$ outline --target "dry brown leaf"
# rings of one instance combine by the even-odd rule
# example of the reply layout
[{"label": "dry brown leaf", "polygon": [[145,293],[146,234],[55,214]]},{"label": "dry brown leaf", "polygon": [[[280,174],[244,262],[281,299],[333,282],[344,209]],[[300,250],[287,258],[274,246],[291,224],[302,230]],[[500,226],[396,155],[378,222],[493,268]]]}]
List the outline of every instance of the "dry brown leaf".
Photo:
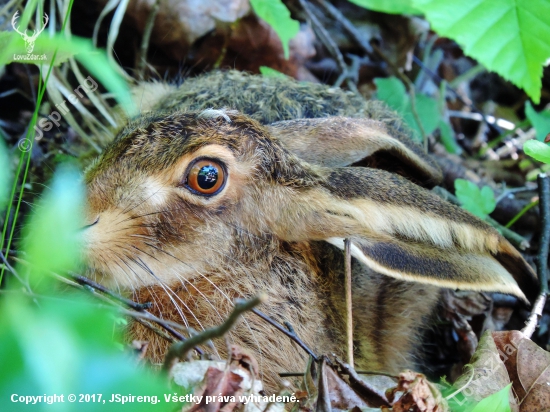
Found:
[{"label": "dry brown leaf", "polygon": [[335,358],[336,362],[342,370],[347,374],[351,388],[355,391],[371,406],[380,407],[385,405],[389,407],[390,403],[386,396],[386,391],[395,385],[395,380],[387,376],[379,375],[373,375],[359,376],[356,371],[347,364],[343,363],[340,359]]},{"label": "dry brown leaf", "polygon": [[[240,347],[234,345],[230,347],[231,357],[229,363],[221,361],[207,361],[203,360],[177,363],[171,370],[174,381],[177,385],[187,388],[193,388],[193,394],[195,402],[184,405],[183,412],[231,412],[237,409],[246,412],[260,412],[268,410],[272,412],[284,409],[284,404],[269,401],[262,396],[263,388],[262,384],[258,377],[258,365],[254,357]],[[249,395],[253,395],[257,400],[252,399]],[[250,399],[242,399],[243,395]]]},{"label": "dry brown leaf", "polygon": [[396,402],[392,404],[392,412],[445,412],[449,410],[447,403],[436,386],[427,380],[424,375],[408,370],[400,373],[399,378],[398,385],[394,388],[388,391],[388,398],[391,402],[397,392],[404,392]]},{"label": "dry brown leaf", "polygon": [[519,331],[508,331],[506,332],[493,332],[492,336],[503,360],[513,384],[512,387],[520,405],[519,412],[541,412],[550,410],[550,353],[542,349]]}]

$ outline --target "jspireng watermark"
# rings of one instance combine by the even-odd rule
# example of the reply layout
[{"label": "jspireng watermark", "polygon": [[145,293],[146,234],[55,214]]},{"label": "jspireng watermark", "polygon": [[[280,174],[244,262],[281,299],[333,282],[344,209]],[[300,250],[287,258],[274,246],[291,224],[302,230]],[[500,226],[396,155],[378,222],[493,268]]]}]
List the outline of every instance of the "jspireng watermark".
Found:
[{"label": "jspireng watermark", "polygon": [[25,43],[27,54],[14,54],[13,59],[15,61],[19,60],[32,61],[39,61],[46,60],[47,58],[46,54],[39,54],[41,55],[32,54],[35,45],[35,41],[45,28],[49,20],[48,14],[44,13],[44,21],[41,29],[33,30],[32,34],[27,34],[28,30],[21,31],[17,24],[17,20],[19,16],[19,10],[14,15],[11,22],[14,30],[16,32],[22,37]]},{"label": "jspireng watermark", "polygon": [[[43,132],[49,132],[54,126],[59,127],[62,116],[69,112],[69,109],[66,104],[68,102],[75,105],[86,95],[97,90],[98,86],[97,82],[89,75],[80,85],[73,90],[74,93],[69,95],[66,99],[54,106],[57,110],[52,111],[49,116],[40,118],[34,128],[36,133],[34,139],[38,141],[43,138]],[[31,148],[31,139],[24,138],[18,142],[19,149],[24,152],[28,152]]]}]

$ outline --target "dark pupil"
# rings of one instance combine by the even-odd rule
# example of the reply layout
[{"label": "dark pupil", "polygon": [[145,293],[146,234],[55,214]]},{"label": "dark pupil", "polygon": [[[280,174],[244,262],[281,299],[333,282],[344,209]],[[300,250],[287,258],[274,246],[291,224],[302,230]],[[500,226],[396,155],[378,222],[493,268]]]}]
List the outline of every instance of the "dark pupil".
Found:
[{"label": "dark pupil", "polygon": [[218,179],[218,169],[211,165],[207,165],[202,167],[199,171],[197,177],[197,182],[199,187],[206,190],[210,189],[215,186]]}]

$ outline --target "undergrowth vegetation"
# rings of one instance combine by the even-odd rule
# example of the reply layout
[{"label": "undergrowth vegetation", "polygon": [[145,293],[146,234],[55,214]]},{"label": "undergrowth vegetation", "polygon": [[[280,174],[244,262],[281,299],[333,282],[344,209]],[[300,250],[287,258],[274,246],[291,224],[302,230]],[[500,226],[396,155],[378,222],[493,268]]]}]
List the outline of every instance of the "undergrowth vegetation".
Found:
[{"label": "undergrowth vegetation", "polygon": [[[33,53],[47,56],[43,63],[13,57],[26,49],[22,36],[11,30],[0,32],[0,74],[10,62],[25,63],[37,70],[39,81],[34,92],[34,109],[18,146],[8,147],[0,137],[0,257],[0,410],[23,410],[20,404],[9,401],[11,397],[44,394],[98,394],[94,401],[82,403],[36,404],[32,410],[75,410],[78,404],[78,410],[174,410],[178,405],[139,403],[127,405],[109,401],[114,393],[159,396],[174,392],[164,377],[137,363],[123,343],[124,313],[109,303],[96,299],[93,291],[76,284],[69,286],[58,281],[69,271],[80,271],[78,230],[83,226],[81,218],[83,191],[78,162],[60,156],[55,172],[50,172],[39,201],[34,202],[27,217],[22,214],[30,179],[32,154],[41,120],[70,95],[76,84],[82,84],[90,74],[100,84],[101,93],[89,94],[89,106],[76,104],[64,117],[69,127],[77,134],[82,156],[94,156],[112,137],[118,116],[137,114],[130,95],[130,85],[134,80],[115,60],[113,48],[128,1],[108,1],[114,15],[109,31],[107,51],[95,47],[93,40],[72,35],[70,21],[73,1],[13,0],[0,8],[6,30],[15,11],[20,11],[19,27],[40,25],[45,12],[49,15],[49,26],[36,40]],[[356,5],[386,13],[423,15],[437,33],[455,41],[484,69],[495,72],[525,91],[535,105],[541,100],[543,65],[550,56],[550,2],[543,0],[476,0],[465,2],[450,0],[352,0]],[[402,115],[420,143],[428,146],[428,137],[436,132],[448,154],[459,155],[463,150],[457,142],[445,101],[449,85],[444,80],[431,96],[417,91],[420,81],[396,74],[390,77],[375,79],[376,96]],[[544,165],[535,164],[532,179],[541,171],[550,170],[550,147],[544,142],[550,129],[550,110],[536,111],[528,99],[525,104],[526,127],[535,127],[535,139],[525,141],[524,152]],[[289,58],[289,43],[301,27],[281,0],[249,0],[258,16],[272,26],[281,40],[285,58]],[[496,200],[492,189],[459,179],[455,181],[456,194],[463,207],[484,219],[495,210]],[[507,388],[469,410],[503,412],[509,410]],[[259,69],[265,76],[282,74],[269,66]],[[498,145],[503,138],[499,136],[487,146]],[[525,213],[526,208],[507,225],[511,225]],[[477,65],[468,75],[480,72]]]}]

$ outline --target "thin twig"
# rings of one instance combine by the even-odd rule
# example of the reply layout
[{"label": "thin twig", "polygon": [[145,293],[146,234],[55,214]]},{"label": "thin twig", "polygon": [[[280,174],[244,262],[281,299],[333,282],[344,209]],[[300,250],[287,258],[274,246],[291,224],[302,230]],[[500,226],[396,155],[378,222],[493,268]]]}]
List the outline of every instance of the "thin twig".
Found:
[{"label": "thin twig", "polygon": [[241,315],[245,312],[251,310],[265,300],[265,296],[259,296],[246,301],[237,300],[234,309],[224,323],[216,327],[205,330],[203,332],[191,337],[185,341],[177,343],[171,346],[166,355],[163,366],[164,371],[169,372],[178,359],[184,359],[186,355],[191,349],[212,339],[220,337],[226,334],[233,326]]},{"label": "thin twig", "polygon": [[424,143],[424,148],[427,153],[428,150],[428,138],[424,128],[417,110],[416,104],[416,100],[415,87],[411,80],[405,75],[401,71],[394,62],[390,60],[376,44],[371,44],[373,50],[383,59],[386,64],[392,68],[392,72],[404,83],[408,91],[411,105],[411,111],[420,131],[422,139]]},{"label": "thin twig", "polygon": [[529,338],[533,335],[540,319],[545,305],[548,292],[548,259],[550,243],[550,178],[544,173],[540,173],[537,178],[539,189],[539,207],[541,219],[541,231],[539,245],[539,249],[536,261],[537,270],[540,286],[540,294],[535,302],[531,314],[526,322],[526,326],[522,329],[522,333]]},{"label": "thin twig", "polygon": [[317,3],[330,15],[335,19],[355,42],[369,55],[373,56],[373,49],[369,43],[365,41],[363,37],[357,29],[338,9],[328,2],[324,0],[316,0]]},{"label": "thin twig", "polygon": [[347,343],[347,356],[348,364],[354,366],[353,345],[353,331],[352,292],[351,269],[351,254],[350,250],[351,240],[347,237],[344,242],[345,270],[345,279],[346,321]]},{"label": "thin twig", "polygon": [[159,11],[160,5],[160,0],[156,0],[152,7],[146,22],[143,34],[140,50],[138,62],[138,78],[143,79],[146,63],[148,48],[150,43],[150,39],[154,25],[155,20]]},{"label": "thin twig", "polygon": [[[91,292],[93,296],[112,305],[116,305],[121,313],[136,319],[142,319],[155,323],[167,331],[171,336],[180,341],[188,339],[175,329],[187,330],[187,328],[174,322],[161,319],[144,309],[150,305],[146,304],[141,304],[125,298],[115,293],[86,277],[72,273],[67,276],[62,276],[54,272],[50,272],[51,275],[60,281],[73,287]],[[31,266],[31,264],[23,259],[14,257],[13,259],[24,265]],[[200,348],[196,348],[197,353],[201,354],[205,353]],[[119,305],[123,304],[131,308],[131,311]],[[158,328],[149,328],[157,334]],[[166,334],[159,334],[161,337],[166,338]],[[148,327],[148,323],[143,325]],[[171,341],[171,339],[166,340]]]},{"label": "thin twig", "polygon": [[[487,116],[473,104],[466,101],[463,98],[453,87],[446,83],[445,88],[453,94],[457,98],[466,106],[470,108],[472,111],[481,115],[483,120],[488,126],[491,129],[501,135],[500,129],[494,124],[488,121]],[[436,73],[429,68],[417,57],[413,54],[413,62],[415,63],[431,77],[434,82],[439,87],[443,79]]]},{"label": "thin twig", "polygon": [[68,274],[73,280],[82,285],[86,285],[109,296],[132,309],[138,311],[142,311],[151,308],[152,304],[149,302],[143,303],[138,303],[131,300],[123,297],[113,292],[107,288],[88,278],[73,272],[68,272]]},{"label": "thin twig", "polygon": [[411,105],[411,111],[420,130],[426,153],[428,150],[428,141],[426,133],[417,110],[416,101],[415,89],[414,85],[408,77],[404,75],[401,71],[384,53],[377,45],[365,41],[359,32],[349,20],[333,6],[324,0],[317,0],[321,7],[339,23],[357,45],[361,47],[365,53],[372,56],[374,51],[391,69],[393,73],[402,80],[402,81],[406,86],[409,94]]},{"label": "thin twig", "polygon": [[537,271],[539,276],[541,293],[548,294],[548,259],[550,243],[550,178],[544,173],[540,173],[537,178],[539,187],[539,208],[542,227],[540,237],[538,258],[537,259]]},{"label": "thin twig", "polygon": [[293,329],[288,329],[284,328],[281,324],[271,318],[260,311],[256,309],[252,309],[252,312],[270,324],[283,333],[291,339],[296,343],[309,355],[316,361],[320,358],[303,342],[301,340],[294,331]]},{"label": "thin twig", "polygon": [[308,0],[299,0],[300,5],[306,14],[306,17],[319,38],[330,54],[333,56],[341,70],[341,74],[340,78],[344,78],[349,89],[356,94],[360,95],[360,94],[354,81],[350,78],[349,69],[345,62],[342,54],[337,45],[331,37],[330,35],[312,11],[313,6],[306,1]]}]

